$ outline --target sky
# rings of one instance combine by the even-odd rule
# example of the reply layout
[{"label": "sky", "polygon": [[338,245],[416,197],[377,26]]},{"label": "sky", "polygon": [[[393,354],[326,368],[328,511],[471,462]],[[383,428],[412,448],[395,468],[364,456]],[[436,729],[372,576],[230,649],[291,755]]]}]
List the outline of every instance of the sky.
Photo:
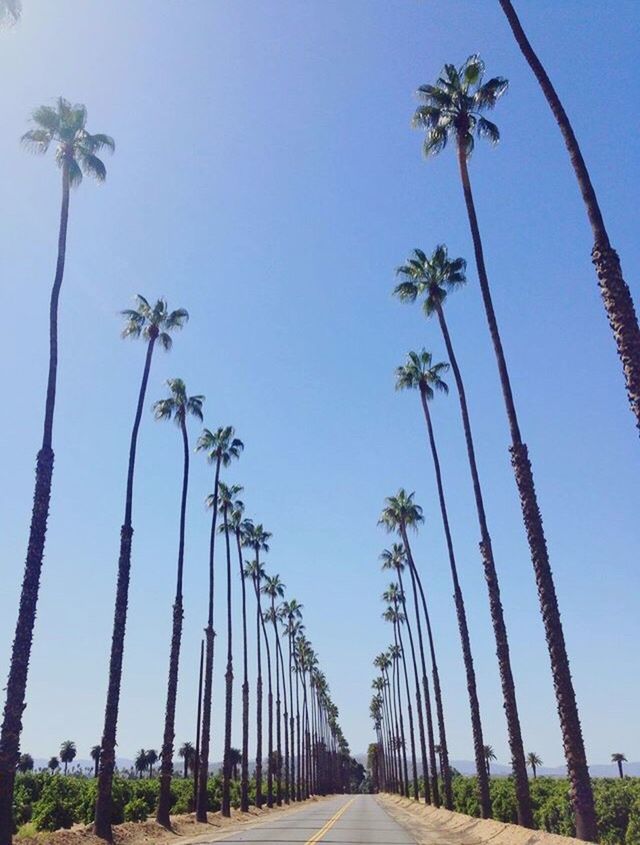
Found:
[{"label": "sky", "polygon": [[[4,312],[0,356],[6,402],[0,421],[4,474],[0,512],[0,675],[7,671],[25,555],[46,378],[48,301],[55,259],[61,181],[52,157],[31,156],[18,144],[33,109],[60,96],[87,106],[89,131],[111,133],[117,144],[104,186],[87,180],[72,195],[66,271],[60,308],[60,352],[53,494],[27,695],[21,750],[46,758],[70,738],[85,758],[102,730],[128,443],[144,356],[143,344],[120,339],[121,311],[137,292],[189,310],[191,319],[169,353],[156,353],[140,437],[135,492],[133,561],[118,737],[119,755],[161,745],[177,545],[182,452],[176,426],[154,421],[150,409],[169,377],[182,376],[190,392],[204,394],[206,426],[233,424],[246,450],[224,477],[243,486],[246,512],[274,534],[266,566],[304,606],[304,618],[353,752],[363,752],[374,736],[368,714],[373,657],[391,642],[380,596],[389,580],[377,557],[392,540],[376,525],[384,499],[402,487],[415,492],[427,519],[413,545],[430,599],[452,759],[472,759],[468,706],[444,540],[418,396],[395,393],[394,370],[410,349],[424,346],[444,361],[444,346],[435,324],[391,296],[395,269],[417,246],[429,252],[439,243],[469,260],[468,285],[451,297],[446,311],[465,382],[510,641],[525,746],[551,765],[562,764],[562,747],[536,591],[508,453],[508,431],[471,253],[471,244],[453,152],[424,161],[420,133],[409,128],[418,85],[435,80],[443,64],[480,52],[490,74],[508,76],[511,86],[493,114],[503,136],[497,149],[479,142],[470,164],[487,265],[523,432],[530,449],[590,762],[606,763],[613,751],[640,760],[638,641],[639,449],[619,364],[590,261],[591,235],[572,170],[551,113],[519,51],[496,0],[277,0],[136,0],[25,0],[22,22],[0,35],[2,118],[0,126],[0,280]],[[636,112],[629,108],[638,60],[640,11],[636,3],[518,1],[522,20],[572,118],[631,291],[638,297],[637,185],[640,174]],[[455,390],[432,406],[472,639],[485,737],[503,763],[509,758],[476,520]],[[175,742],[193,741],[199,644],[206,618],[209,467],[199,454],[192,458],[185,569],[185,619]],[[224,661],[216,658],[213,759],[220,758]],[[224,653],[222,590],[216,596],[217,655]],[[201,427],[194,421],[188,431],[194,445]],[[233,743],[241,744],[237,706]]]}]

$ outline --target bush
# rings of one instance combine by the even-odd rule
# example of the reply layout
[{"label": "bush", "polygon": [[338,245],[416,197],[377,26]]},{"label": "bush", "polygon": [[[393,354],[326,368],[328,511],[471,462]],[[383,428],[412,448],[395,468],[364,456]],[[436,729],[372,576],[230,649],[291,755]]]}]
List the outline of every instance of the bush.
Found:
[{"label": "bush", "polygon": [[625,845],[640,845],[640,798],[637,798],[632,805],[630,810],[629,821],[625,836]]},{"label": "bush", "polygon": [[128,822],[134,822],[145,821],[149,813],[147,805],[143,798],[134,798],[127,803],[124,807],[124,820]]},{"label": "bush", "polygon": [[69,828],[79,820],[79,812],[84,781],[73,778],[59,776],[49,777],[48,783],[44,787],[41,797],[34,807],[33,822],[38,830],[54,831],[60,828]]}]

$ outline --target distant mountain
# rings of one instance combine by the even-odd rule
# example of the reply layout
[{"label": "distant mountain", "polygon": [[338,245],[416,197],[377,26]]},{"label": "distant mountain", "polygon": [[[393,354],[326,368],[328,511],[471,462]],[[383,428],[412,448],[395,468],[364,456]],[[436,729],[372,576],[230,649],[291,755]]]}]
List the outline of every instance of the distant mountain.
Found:
[{"label": "distant mountain", "polygon": [[[589,766],[590,775],[595,778],[618,778],[618,769],[616,764],[594,764]],[[451,760],[450,765],[464,775],[473,775],[475,771],[475,762],[467,760]],[[553,777],[566,777],[566,767],[562,766],[552,767],[542,766],[537,768],[537,775]],[[640,777],[640,762],[629,762],[623,764],[624,774],[634,777]],[[511,768],[505,765],[493,762],[491,766],[491,774],[498,776],[508,776],[511,772]],[[367,754],[359,754],[354,757],[361,763],[366,766]]]}]

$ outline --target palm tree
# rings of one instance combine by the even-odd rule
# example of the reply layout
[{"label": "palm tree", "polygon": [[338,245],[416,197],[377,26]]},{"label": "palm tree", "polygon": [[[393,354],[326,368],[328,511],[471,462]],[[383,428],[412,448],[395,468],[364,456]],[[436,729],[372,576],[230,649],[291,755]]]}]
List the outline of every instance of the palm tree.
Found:
[{"label": "palm tree", "polygon": [[26,773],[28,771],[32,771],[34,767],[34,761],[32,756],[28,753],[24,753],[19,756],[19,758],[17,766],[17,770],[22,773]]},{"label": "palm tree", "polygon": [[155,749],[151,749],[146,752],[146,765],[149,771],[148,775],[149,779],[153,777],[153,767],[160,757]]},{"label": "palm tree", "polygon": [[101,753],[101,749],[100,745],[95,745],[91,748],[90,755],[94,763],[94,777],[97,778],[98,776],[99,765]]},{"label": "palm tree", "polygon": [[183,761],[183,775],[184,779],[188,778],[189,769],[194,770],[197,764],[197,760],[194,747],[191,742],[188,741],[183,743],[179,749],[178,754]]},{"label": "palm tree", "polygon": [[622,764],[627,761],[626,756],[622,753],[612,753],[611,758],[612,762],[617,763],[620,780],[624,778],[623,768]]},{"label": "palm tree", "polygon": [[[499,374],[511,436],[511,458],[536,580],[549,653],[566,758],[572,787],[572,802],[576,818],[577,837],[593,841],[597,836],[596,816],[583,739],[556,594],[527,446],[522,439],[505,358],[492,300],[467,163],[474,146],[474,134],[495,144],[500,140],[498,127],[482,116],[483,111],[493,108],[508,86],[507,80],[497,76],[483,84],[484,64],[478,56],[470,56],[460,69],[448,64],[435,86],[421,86],[419,93],[425,104],[416,111],[413,124],[428,129],[423,148],[426,155],[436,154],[444,148],[448,136],[455,140],[460,173],[472,237],[482,297]],[[517,788],[520,793],[518,803],[527,817],[520,822],[531,827],[532,819],[523,753],[514,757]],[[640,389],[640,333],[635,322],[635,339],[636,372]]]},{"label": "palm tree", "polygon": [[[409,798],[409,782],[404,725],[401,688],[399,676],[399,665],[401,661],[406,674],[406,664],[403,650],[398,641],[398,629],[401,615],[397,609],[390,605],[383,615],[384,619],[392,623],[394,634],[394,642],[389,651],[393,666],[393,681],[394,693],[397,700],[397,710],[399,718],[399,727],[398,740],[401,749],[404,774],[404,796]],[[410,717],[410,735],[413,759],[415,756],[415,752],[412,727],[411,726],[412,721]],[[391,591],[395,588],[397,597],[397,586],[392,584],[382,597],[387,600],[386,595],[392,595]],[[408,698],[408,712],[411,717],[411,702]]]},{"label": "palm tree", "polygon": [[296,777],[296,763],[295,718],[293,712],[293,644],[302,614],[303,606],[295,598],[283,603],[281,607],[281,615],[284,625],[284,632],[288,640],[288,670],[289,692],[290,718],[289,728],[290,734],[290,795],[293,800],[300,800]]},{"label": "palm tree", "polygon": [[51,774],[54,774],[59,767],[59,761],[56,756],[52,756],[49,760],[46,767],[50,770]]},{"label": "palm tree", "polygon": [[246,588],[243,566],[242,551],[242,545],[246,537],[253,527],[251,520],[243,518],[244,508],[242,502],[236,500],[234,507],[229,517],[229,525],[235,536],[238,559],[242,601],[243,668],[242,701],[242,735],[240,805],[241,812],[249,812],[249,770],[248,757],[249,735],[249,692],[248,669],[248,650]]},{"label": "palm tree", "polygon": [[499,0],[520,49],[533,72],[548,102],[563,137],[586,209],[594,240],[591,256],[594,263],[605,310],[615,339],[619,356],[622,362],[627,391],[632,411],[636,418],[636,425],[640,426],[640,331],[632,297],[628,286],[624,279],[618,254],[611,244],[594,188],[585,162],[572,126],[556,91],[541,62],[528,39],[510,0]]},{"label": "palm tree", "polygon": [[[430,353],[423,349],[420,353],[409,352],[406,363],[396,369],[396,390],[418,388],[427,425],[430,447],[435,471],[441,515],[445,536],[454,591],[454,599],[463,655],[469,700],[475,760],[480,794],[490,816],[490,802],[489,785],[485,773],[483,753],[483,738],[477,687],[467,619],[463,595],[460,585],[452,537],[450,527],[438,452],[428,402],[434,398],[436,392],[448,393],[448,386],[440,375],[448,370],[449,365],[443,362],[434,364]],[[451,809],[448,802],[449,795],[445,795],[447,808]]]},{"label": "palm tree", "polygon": [[[100,181],[106,179],[106,168],[97,153],[104,148],[114,150],[114,142],[109,136],[101,134],[92,135],[86,129],[87,111],[83,105],[73,106],[61,97],[54,107],[42,106],[35,110],[32,116],[35,127],[22,135],[22,143],[35,152],[45,154],[52,143],[56,144],[55,160],[62,172],[62,199],[59,225],[57,262],[51,294],[49,318],[49,361],[42,443],[37,456],[35,486],[27,553],[7,684],[4,714],[0,736],[0,845],[10,845],[13,825],[12,805],[16,766],[18,759],[28,671],[35,621],[50,502],[54,459],[53,442],[53,427],[58,361],[58,316],[60,292],[64,273],[70,190],[80,184],[85,173]],[[13,15],[20,7],[16,3],[5,4],[5,15]]]},{"label": "palm tree", "polygon": [[183,575],[190,450],[187,428],[187,417],[192,416],[199,420],[203,418],[202,407],[205,398],[201,395],[188,396],[185,384],[180,378],[168,379],[169,396],[156,402],[153,407],[154,415],[156,420],[174,421],[180,431],[183,449],[183,470],[180,511],[176,586],[172,615],[172,631],[164,730],[161,757],[161,769],[159,799],[156,817],[157,822],[167,828],[170,824],[171,790],[170,790],[173,771],[173,745],[175,734],[175,715],[183,618]]},{"label": "palm tree", "polygon": [[[401,488],[396,495],[386,499],[384,508],[379,521],[387,530],[397,532],[402,539],[411,578],[416,618],[419,622],[418,602],[417,597],[419,592],[426,626],[432,665],[434,693],[442,760],[444,764],[444,779],[445,803],[448,808],[453,806],[453,800],[448,759],[448,752],[440,678],[430,617],[421,578],[414,561],[408,536],[408,528],[416,529],[424,520],[421,507],[413,500],[414,493],[408,494]],[[433,732],[429,707],[427,711],[427,722],[429,729],[430,760],[432,769],[434,800],[439,807],[439,800]],[[422,631],[419,625],[418,630],[421,649],[421,659],[423,674],[423,684],[426,703],[430,701],[422,637]]]},{"label": "palm tree", "polygon": [[[280,675],[280,650],[278,628],[278,617],[275,605],[276,599],[284,596],[285,585],[281,581],[278,574],[265,577],[265,582],[262,588],[263,593],[270,598],[270,612],[268,617],[265,613],[265,620],[272,623],[274,633],[276,690],[276,759],[277,763],[276,772],[276,799],[279,807],[282,803],[282,747],[281,722]],[[285,714],[285,726],[286,724],[286,712]]]},{"label": "palm tree", "polygon": [[226,684],[225,701],[225,724],[221,812],[223,816],[230,817],[231,809],[230,783],[231,779],[231,740],[232,718],[233,682],[232,618],[232,590],[231,557],[229,531],[229,517],[234,508],[239,507],[243,508],[242,503],[237,501],[237,495],[242,491],[242,487],[235,485],[229,486],[220,481],[218,496],[218,507],[223,516],[223,524],[220,529],[225,535],[226,556],[227,604],[227,661],[225,677]]},{"label": "palm tree", "polygon": [[268,552],[270,535],[261,524],[249,526],[244,538],[244,546],[252,548],[255,554],[255,561],[248,564],[244,574],[252,578],[254,589],[257,589],[256,597],[257,601],[256,616],[257,679],[256,688],[256,764],[255,768],[256,790],[256,807],[261,808],[263,803],[262,788],[262,692],[261,627],[262,622],[260,607],[260,580],[262,571],[260,561],[260,551]]},{"label": "palm tree", "polygon": [[138,773],[139,778],[142,778],[142,774],[146,770],[148,766],[147,759],[147,751],[144,749],[140,749],[135,759],[134,764],[135,768]]},{"label": "palm tree", "polygon": [[170,351],[172,344],[171,332],[181,329],[188,320],[187,310],[180,308],[170,312],[166,300],[158,299],[153,306],[139,293],[136,298],[136,308],[123,311],[125,323],[122,333],[123,338],[137,339],[141,337],[146,343],[146,352],[129,447],[124,517],[120,533],[120,546],[117,583],[109,669],[109,677],[101,751],[95,817],[95,830],[98,837],[111,840],[111,820],[112,784],[115,761],[116,736],[122,672],[122,666],[127,616],[128,596],[131,565],[133,487],[138,436],[154,351],[157,343],[166,351]]},{"label": "palm tree", "polygon": [[[435,768],[434,741],[430,699],[427,697],[429,692],[426,671],[424,651],[416,592],[414,588],[414,608],[420,640],[423,691],[425,695],[425,708],[427,716],[430,752],[434,755],[431,761],[431,768],[432,784],[430,789],[429,780],[429,764],[427,758],[422,701],[413,632],[408,616],[402,574],[405,566],[406,554],[404,547],[400,544],[394,543],[391,549],[384,549],[380,556],[383,570],[392,570],[397,574],[402,611],[405,618],[408,632],[415,685],[416,708],[418,716],[419,738],[426,803],[431,803],[433,788],[434,804],[439,807],[437,775]],[[415,795],[417,801],[420,795]]]},{"label": "palm tree", "polygon": [[493,749],[491,745],[484,745],[484,754],[487,773],[487,776],[490,777],[490,760],[496,760],[497,758]]},{"label": "palm tree", "polygon": [[[489,597],[490,610],[494,631],[516,788],[519,823],[529,828],[533,823],[528,780],[506,629],[497,574],[486,516],[464,386],[443,310],[443,304],[449,291],[465,283],[465,262],[463,258],[449,259],[445,245],[438,245],[430,258],[422,250],[415,250],[411,259],[396,271],[402,279],[393,292],[403,301],[413,301],[424,294],[423,308],[427,316],[437,315],[456,382],[481,539],[480,550]],[[489,794],[480,794],[483,818],[489,817],[491,808]],[[479,779],[479,788],[484,785]]]},{"label": "palm tree", "polygon": [[22,4],[21,0],[0,0],[0,29],[11,26],[19,20],[22,12]]},{"label": "palm tree", "polygon": [[206,646],[204,694],[201,735],[200,762],[200,772],[196,808],[196,817],[199,822],[206,822],[208,798],[207,791],[207,781],[208,777],[213,683],[214,645],[215,632],[213,627],[214,609],[214,557],[218,507],[218,491],[221,468],[229,466],[233,459],[237,459],[244,448],[242,441],[236,438],[233,426],[220,427],[213,432],[205,428],[198,440],[195,450],[206,452],[207,460],[215,466],[213,495],[207,500],[212,503],[212,519],[210,533],[209,556],[209,594],[208,619],[205,631]]},{"label": "palm tree", "polygon": [[68,764],[72,762],[75,758],[77,753],[77,750],[74,742],[70,740],[66,740],[61,745],[59,754],[60,760],[64,765],[64,773],[66,776],[67,772]]},{"label": "palm tree", "polygon": [[527,765],[531,767],[534,780],[537,778],[537,767],[542,765],[543,761],[535,752],[529,752],[526,757]]}]

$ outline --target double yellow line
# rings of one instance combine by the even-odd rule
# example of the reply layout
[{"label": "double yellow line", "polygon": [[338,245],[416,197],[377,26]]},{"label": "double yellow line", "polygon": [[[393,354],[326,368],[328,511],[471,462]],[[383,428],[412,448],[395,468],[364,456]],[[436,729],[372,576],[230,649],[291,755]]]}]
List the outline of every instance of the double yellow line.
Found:
[{"label": "double yellow line", "polygon": [[313,835],[304,845],[316,845],[324,836],[336,823],[348,809],[355,799],[353,797],[331,817],[320,830]]}]

